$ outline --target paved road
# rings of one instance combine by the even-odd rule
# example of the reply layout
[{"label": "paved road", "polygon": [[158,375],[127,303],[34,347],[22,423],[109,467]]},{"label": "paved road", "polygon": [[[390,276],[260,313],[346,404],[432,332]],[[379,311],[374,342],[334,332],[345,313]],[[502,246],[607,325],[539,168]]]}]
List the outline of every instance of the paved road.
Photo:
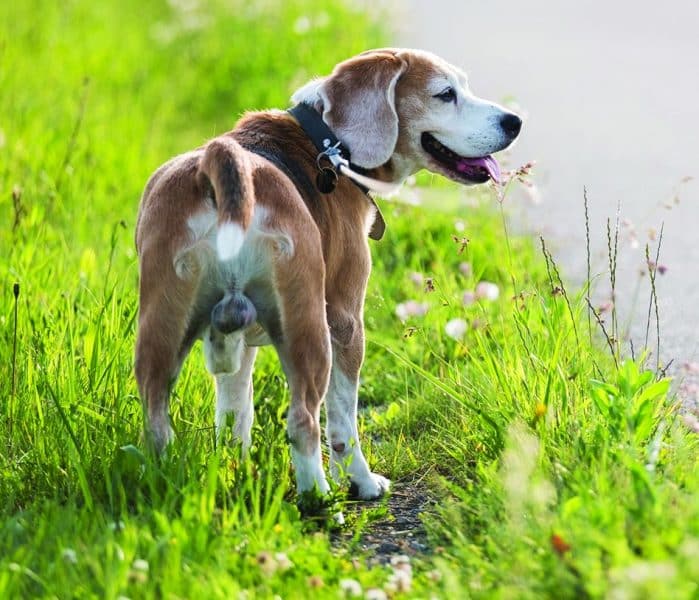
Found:
[{"label": "paved road", "polygon": [[[697,179],[681,185],[679,205],[670,202],[681,178],[699,175],[699,3],[690,0],[642,1],[585,1],[535,0],[528,2],[445,0],[409,0],[395,3],[399,44],[429,49],[467,70],[474,93],[497,100],[514,97],[527,116],[521,140],[511,154],[513,164],[536,158],[541,205],[534,205],[523,198],[513,198],[519,224],[546,235],[574,283],[585,279],[585,236],[582,189],[588,186],[596,273],[605,270],[606,218],[615,216],[617,203],[621,203],[621,217],[632,225],[623,228],[617,307],[632,321],[636,347],[645,330],[648,291],[642,288],[640,301],[633,302],[649,228],[665,227],[660,263],[667,265],[667,273],[659,279],[663,359],[676,359],[676,364],[699,359],[699,245],[696,241],[699,222],[699,183]],[[639,247],[633,249],[631,229],[635,229]]]}]

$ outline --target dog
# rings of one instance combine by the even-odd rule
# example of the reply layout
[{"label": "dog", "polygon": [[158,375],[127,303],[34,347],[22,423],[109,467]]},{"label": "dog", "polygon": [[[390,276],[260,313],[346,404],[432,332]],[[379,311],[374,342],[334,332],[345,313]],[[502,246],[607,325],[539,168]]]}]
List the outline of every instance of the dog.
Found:
[{"label": "dog", "polygon": [[385,190],[424,168],[466,185],[500,179],[498,164],[491,155],[511,145],[523,125],[518,115],[472,95],[463,72],[429,52],[406,49],[376,49],[338,63],[330,75],[310,81],[292,96],[292,112],[275,110],[244,114],[233,130],[165,163],[150,177],[142,197],[136,230],[140,274],[138,330],[135,353],[135,373],[144,407],[146,435],[155,449],[161,452],[174,437],[168,414],[169,392],[195,340],[203,339],[205,363],[215,382],[217,434],[224,432],[229,414],[234,416],[233,433],[245,449],[250,447],[253,416],[252,373],[258,345],[274,345],[290,387],[287,429],[298,492],[329,492],[321,454],[320,406],[325,399],[330,471],[333,478],[346,474],[358,499],[380,498],[391,486],[388,479],[371,471],[361,449],[357,424],[359,375],[364,355],[364,300],[371,264],[368,236],[380,237],[384,222],[368,191]]}]

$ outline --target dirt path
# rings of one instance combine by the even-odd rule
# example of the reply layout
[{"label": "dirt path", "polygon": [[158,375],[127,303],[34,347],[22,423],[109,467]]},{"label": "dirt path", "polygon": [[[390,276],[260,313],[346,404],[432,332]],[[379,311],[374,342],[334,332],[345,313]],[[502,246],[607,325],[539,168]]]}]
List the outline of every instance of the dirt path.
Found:
[{"label": "dirt path", "polygon": [[378,521],[362,536],[360,544],[363,550],[373,553],[376,561],[382,563],[389,562],[392,556],[400,554],[410,556],[428,551],[427,537],[419,515],[430,508],[431,502],[424,487],[418,484],[404,483],[397,483],[394,488],[388,501],[388,517]]},{"label": "dirt path", "polygon": [[[386,514],[366,527],[359,540],[359,548],[371,555],[370,564],[388,564],[396,556],[413,556],[429,552],[427,537],[420,515],[429,510],[432,503],[427,493],[427,489],[422,483],[406,482],[395,482],[386,505]],[[337,543],[344,545],[351,541],[349,532],[342,532],[337,539]],[[361,501],[356,507],[358,512],[372,505]],[[355,507],[349,506],[348,512],[354,511]],[[383,501],[378,501],[378,506]]]}]

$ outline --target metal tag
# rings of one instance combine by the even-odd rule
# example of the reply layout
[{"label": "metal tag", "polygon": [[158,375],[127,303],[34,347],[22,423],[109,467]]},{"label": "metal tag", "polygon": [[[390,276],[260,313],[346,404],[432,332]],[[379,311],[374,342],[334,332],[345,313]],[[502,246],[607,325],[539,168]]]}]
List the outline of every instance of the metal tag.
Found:
[{"label": "metal tag", "polygon": [[367,196],[371,203],[375,209],[375,214],[374,221],[369,232],[369,238],[376,241],[381,240],[384,235],[386,228],[386,224],[382,214],[377,204],[371,197]]},{"label": "metal tag", "polygon": [[338,176],[334,170],[328,167],[321,168],[316,178],[316,186],[321,193],[326,194],[333,192],[337,184]]}]

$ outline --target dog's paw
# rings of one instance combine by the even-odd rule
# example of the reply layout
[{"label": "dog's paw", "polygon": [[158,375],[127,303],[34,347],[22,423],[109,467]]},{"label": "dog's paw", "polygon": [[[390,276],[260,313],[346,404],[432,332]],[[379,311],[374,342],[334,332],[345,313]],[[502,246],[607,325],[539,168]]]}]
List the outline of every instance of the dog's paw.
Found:
[{"label": "dog's paw", "polygon": [[369,476],[361,480],[352,481],[350,485],[350,496],[363,500],[374,500],[379,498],[389,491],[391,483],[388,479],[378,474],[373,473],[369,473]]},{"label": "dog's paw", "polygon": [[168,423],[166,426],[154,427],[144,430],[141,435],[141,443],[149,452],[156,456],[164,456],[170,444],[174,441],[175,435],[174,431]]}]

